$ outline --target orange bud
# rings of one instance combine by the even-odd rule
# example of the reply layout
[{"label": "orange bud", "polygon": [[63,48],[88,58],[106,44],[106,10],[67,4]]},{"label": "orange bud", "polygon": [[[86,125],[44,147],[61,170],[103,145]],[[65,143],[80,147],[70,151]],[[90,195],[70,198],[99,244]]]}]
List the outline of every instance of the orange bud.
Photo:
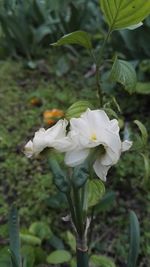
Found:
[{"label": "orange bud", "polygon": [[64,112],[61,110],[57,109],[54,109],[50,110],[46,110],[43,114],[44,122],[49,125],[52,125],[53,124],[60,119],[64,117]]}]

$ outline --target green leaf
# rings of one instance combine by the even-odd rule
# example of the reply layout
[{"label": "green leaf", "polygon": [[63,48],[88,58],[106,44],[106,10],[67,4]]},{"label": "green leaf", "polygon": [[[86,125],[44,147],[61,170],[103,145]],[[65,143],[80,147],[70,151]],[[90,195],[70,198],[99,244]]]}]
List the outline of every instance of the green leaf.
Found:
[{"label": "green leaf", "polygon": [[145,1],[141,0],[100,0],[100,6],[107,22],[111,30],[119,30],[117,29],[127,28],[133,25],[135,25],[139,23],[144,19],[150,14],[150,1],[148,0]]},{"label": "green leaf", "polygon": [[113,65],[112,68],[110,75],[110,80],[114,82],[114,81],[120,83],[124,86],[125,90],[126,90],[130,93],[132,93],[136,91],[136,83],[137,81],[135,69],[133,67],[129,62],[122,60],[117,59],[117,57],[116,57]]},{"label": "green leaf", "polygon": [[24,261],[25,266],[28,267],[33,267],[35,262],[34,248],[31,246],[23,246],[21,250]]},{"label": "green leaf", "polygon": [[109,258],[105,256],[101,255],[92,255],[90,259],[91,263],[94,264],[94,267],[96,266],[97,267],[116,267],[116,266],[112,260],[112,259]]},{"label": "green leaf", "polygon": [[91,108],[93,108],[92,104],[88,101],[84,100],[79,100],[81,101],[78,101],[71,105],[66,112],[65,116],[69,121],[72,118],[76,118],[80,117],[82,113],[83,113],[89,108],[93,109]]},{"label": "green leaf", "polygon": [[68,251],[64,250],[59,250],[52,252],[49,256],[48,254],[47,261],[49,264],[61,264],[67,262],[69,262],[71,259],[71,255]]},{"label": "green leaf", "polygon": [[101,180],[99,179],[96,179],[88,181],[88,207],[90,207],[94,206],[98,203],[105,193],[105,187]]},{"label": "green leaf", "polygon": [[145,185],[149,180],[150,176],[150,160],[147,154],[145,154],[141,153],[142,158],[143,157],[144,162],[145,174],[144,181]]},{"label": "green leaf", "polygon": [[136,86],[136,93],[137,93],[145,95],[149,95],[150,93],[150,82],[138,82]]},{"label": "green leaf", "polygon": [[70,187],[69,181],[66,176],[66,175],[60,167],[58,163],[55,159],[50,158],[49,161],[50,166],[53,173],[54,178],[54,182],[56,186],[61,192],[66,193],[69,191]]},{"label": "green leaf", "polygon": [[134,122],[138,127],[141,133],[142,137],[143,144],[147,144],[148,140],[148,135],[147,130],[143,123],[137,120],[134,121]]},{"label": "green leaf", "polygon": [[13,206],[10,211],[9,218],[9,229],[10,247],[10,251],[12,262],[14,265],[14,267],[16,263],[16,266],[20,266],[21,261],[20,246],[19,229],[19,221],[18,212],[16,208],[16,207]]},{"label": "green leaf", "polygon": [[31,245],[41,245],[41,239],[38,238],[38,237],[28,234],[22,234],[21,232],[20,237],[23,243],[25,243]]},{"label": "green leaf", "polygon": [[87,162],[84,162],[84,163],[75,167],[73,171],[72,177],[72,181],[73,185],[77,188],[79,188],[83,186],[87,180],[89,176],[88,166]]},{"label": "green leaf", "polygon": [[66,241],[68,245],[69,245],[73,252],[76,252],[76,240],[74,235],[69,231],[68,231],[65,233],[66,237]]},{"label": "green leaf", "polygon": [[54,46],[57,46],[73,44],[77,44],[82,46],[88,49],[92,49],[91,37],[90,36],[87,32],[83,31],[77,31],[70,33],[66,35],[65,35],[61,38],[55,43],[51,44]]},{"label": "green leaf", "polygon": [[42,240],[45,239],[49,239],[52,235],[52,233],[50,228],[46,223],[42,222],[35,222],[31,224],[29,228],[29,233],[38,237]]},{"label": "green leaf", "polygon": [[139,251],[140,237],[140,231],[138,219],[134,211],[130,211],[130,248],[129,252],[128,261],[127,267],[136,267],[136,264],[138,256]]}]

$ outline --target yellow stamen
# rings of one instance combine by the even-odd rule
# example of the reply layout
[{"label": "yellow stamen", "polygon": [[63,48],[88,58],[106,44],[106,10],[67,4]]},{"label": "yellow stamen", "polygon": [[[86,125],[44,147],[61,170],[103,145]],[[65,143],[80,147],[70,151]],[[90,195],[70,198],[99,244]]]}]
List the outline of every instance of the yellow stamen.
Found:
[{"label": "yellow stamen", "polygon": [[93,141],[96,141],[97,139],[96,134],[94,133],[92,134],[90,139]]}]

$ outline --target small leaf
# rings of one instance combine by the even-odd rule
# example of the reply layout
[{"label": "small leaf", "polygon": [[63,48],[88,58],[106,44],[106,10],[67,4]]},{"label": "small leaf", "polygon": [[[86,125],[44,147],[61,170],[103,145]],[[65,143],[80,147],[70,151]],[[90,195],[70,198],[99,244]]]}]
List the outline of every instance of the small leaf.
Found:
[{"label": "small leaf", "polygon": [[66,193],[69,191],[70,187],[69,181],[66,176],[66,175],[60,167],[58,163],[55,159],[50,158],[49,161],[50,166],[52,170],[54,177],[54,182],[56,186],[61,192]]},{"label": "small leaf", "polygon": [[141,153],[142,158],[143,157],[144,162],[145,174],[144,181],[146,184],[149,180],[150,176],[150,160],[148,156],[148,155]]},{"label": "small leaf", "polygon": [[105,192],[105,187],[101,180],[97,179],[92,180],[88,181],[88,207],[91,207],[96,205],[100,200],[103,196]]},{"label": "small leaf", "polygon": [[150,2],[149,0],[145,1],[141,0],[99,0],[100,2],[100,6],[107,22],[111,30],[116,30],[129,27],[135,25],[139,23],[147,17],[150,13]]},{"label": "small leaf", "polygon": [[46,223],[42,222],[35,222],[31,224],[29,229],[29,233],[38,237],[42,240],[45,239],[49,239],[52,235],[51,229],[50,228]]},{"label": "small leaf", "polygon": [[87,180],[89,176],[88,166],[87,162],[84,162],[84,163],[75,167],[73,171],[72,180],[73,185],[77,188],[79,188],[83,186]]},{"label": "small leaf", "polygon": [[143,144],[147,144],[148,140],[148,135],[147,130],[143,123],[137,120],[134,121],[134,122],[138,127],[141,133],[142,137]]},{"label": "small leaf", "polygon": [[52,252],[49,256],[48,254],[47,261],[49,264],[61,264],[67,262],[69,262],[71,259],[71,255],[68,251],[64,250],[59,250]]},{"label": "small leaf", "polygon": [[22,241],[23,242],[30,245],[41,245],[41,239],[38,238],[38,237],[28,234],[22,234],[21,232],[20,237]]},{"label": "small leaf", "polygon": [[85,100],[81,100],[79,101],[78,101],[71,105],[66,112],[65,118],[66,117],[69,121],[72,118],[76,118],[80,117],[82,113],[83,113],[89,108],[91,108],[92,110],[93,105],[92,107],[91,103]]},{"label": "small leaf", "polygon": [[145,95],[149,95],[150,93],[150,82],[138,82],[136,86],[136,93],[137,93]]},{"label": "small leaf", "polygon": [[101,255],[92,255],[90,259],[91,263],[94,264],[94,267],[116,267],[115,263],[108,257]]},{"label": "small leaf", "polygon": [[129,62],[115,58],[114,65],[113,63],[112,69],[110,75],[110,80],[114,82],[114,81],[122,84],[126,90],[130,93],[131,93],[135,92],[136,88],[136,83],[137,81],[135,69],[133,67]]},{"label": "small leaf", "polygon": [[69,231],[68,231],[64,234],[66,234],[66,241],[68,245],[69,245],[73,252],[76,252],[76,240],[74,235]]},{"label": "small leaf", "polygon": [[52,44],[53,46],[57,46],[73,44],[77,44],[82,46],[88,49],[92,49],[92,45],[90,36],[87,32],[83,31],[77,31],[70,33],[66,35],[65,35],[57,41],[58,42]]},{"label": "small leaf", "polygon": [[127,267],[136,267],[136,264],[138,256],[139,251],[140,239],[140,231],[138,219],[134,211],[130,211],[130,248],[129,252],[128,261]]}]

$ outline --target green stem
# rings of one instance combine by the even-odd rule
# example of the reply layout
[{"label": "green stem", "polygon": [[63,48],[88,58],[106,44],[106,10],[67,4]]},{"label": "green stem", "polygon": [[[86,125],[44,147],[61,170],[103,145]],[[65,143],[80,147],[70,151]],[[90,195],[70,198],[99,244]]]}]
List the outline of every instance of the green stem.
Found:
[{"label": "green stem", "polygon": [[71,215],[72,219],[73,222],[75,227],[77,227],[77,222],[74,208],[73,203],[69,192],[67,195],[66,193],[66,196],[70,210]]},{"label": "green stem", "polygon": [[83,216],[83,212],[81,202],[79,189],[78,189],[74,187],[73,188],[74,204],[76,216],[77,228],[78,236],[79,234],[80,238],[82,238],[84,234],[84,227]]},{"label": "green stem", "polygon": [[105,49],[106,45],[112,31],[110,28],[105,39],[101,48],[100,47],[100,51],[98,59],[96,65],[96,81],[97,91],[100,103],[100,107],[103,107],[103,94],[100,82],[100,70],[99,70],[101,65]]},{"label": "green stem", "polygon": [[88,267],[89,266],[88,261],[89,263],[88,256],[88,251],[86,251],[88,250],[84,251],[77,249],[77,267]]}]

